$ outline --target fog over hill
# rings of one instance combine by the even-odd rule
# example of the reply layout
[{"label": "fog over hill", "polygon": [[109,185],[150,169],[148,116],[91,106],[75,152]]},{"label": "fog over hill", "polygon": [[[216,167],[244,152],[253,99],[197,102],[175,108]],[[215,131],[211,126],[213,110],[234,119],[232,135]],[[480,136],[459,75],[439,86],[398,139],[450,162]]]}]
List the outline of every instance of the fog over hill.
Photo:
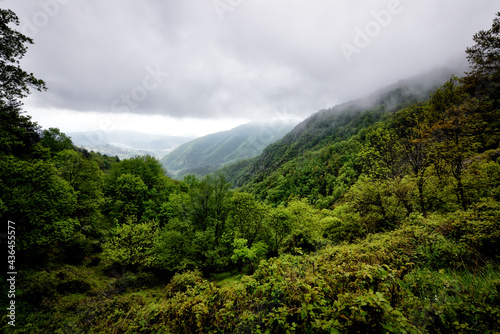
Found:
[{"label": "fog over hill", "polygon": [[374,123],[403,108],[413,104],[426,101],[434,90],[455,75],[460,76],[466,71],[463,65],[446,68],[436,69],[423,75],[400,81],[392,85],[382,88],[366,97],[351,101],[326,109],[320,110],[301,122],[282,138],[264,149],[261,155],[251,160],[244,161],[226,167],[221,171],[232,184],[237,187],[254,182],[260,182],[269,177],[271,171],[279,168],[289,161],[300,157],[307,152],[313,152],[354,135],[368,123]]}]

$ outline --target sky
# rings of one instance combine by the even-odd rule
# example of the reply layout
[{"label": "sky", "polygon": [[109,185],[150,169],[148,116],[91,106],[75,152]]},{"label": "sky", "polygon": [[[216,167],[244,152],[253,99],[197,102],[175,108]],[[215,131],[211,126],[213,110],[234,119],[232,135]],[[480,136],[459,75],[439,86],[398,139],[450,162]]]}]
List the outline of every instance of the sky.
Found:
[{"label": "sky", "polygon": [[48,91],[34,92],[23,101],[28,114],[44,128],[57,127],[64,132],[99,130],[130,130],[176,136],[199,136],[228,129],[250,121],[274,119],[302,120],[319,110],[362,97],[391,84],[437,69],[466,63],[465,47],[474,45],[472,38],[477,31],[489,29],[500,5],[497,0],[194,0],[0,0],[0,7],[12,9],[19,17],[21,22],[17,29],[34,40],[22,62],[22,67],[47,83]]}]

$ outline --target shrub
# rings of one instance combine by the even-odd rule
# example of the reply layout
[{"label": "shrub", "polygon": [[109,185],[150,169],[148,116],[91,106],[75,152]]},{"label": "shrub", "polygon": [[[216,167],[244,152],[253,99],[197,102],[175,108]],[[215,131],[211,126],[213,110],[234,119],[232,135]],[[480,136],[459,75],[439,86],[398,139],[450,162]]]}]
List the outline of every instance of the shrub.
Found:
[{"label": "shrub", "polygon": [[462,243],[466,244],[480,255],[486,258],[493,259],[498,259],[500,256],[500,203],[492,200],[486,200],[475,204],[468,211],[460,213],[454,217],[451,225],[453,229],[452,230],[451,236]]},{"label": "shrub", "polygon": [[109,265],[117,265],[137,267],[153,267],[156,261],[153,250],[155,235],[157,232],[157,223],[154,221],[138,223],[129,220],[128,222],[115,228],[112,232],[112,236],[103,246],[103,251],[102,256],[103,260],[108,262]]}]

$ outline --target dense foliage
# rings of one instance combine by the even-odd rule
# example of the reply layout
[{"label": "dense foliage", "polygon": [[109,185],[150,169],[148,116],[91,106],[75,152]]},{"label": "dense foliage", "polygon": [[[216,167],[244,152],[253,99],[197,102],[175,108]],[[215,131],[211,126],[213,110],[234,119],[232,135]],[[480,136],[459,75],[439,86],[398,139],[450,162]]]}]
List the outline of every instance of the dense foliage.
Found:
[{"label": "dense foliage", "polygon": [[[71,139],[57,129],[42,130],[20,111],[20,103],[2,101],[0,119],[0,216],[4,227],[8,220],[15,222],[18,275],[16,327],[9,326],[6,314],[1,315],[3,330],[15,333],[117,333],[134,332],[157,333],[494,333],[500,330],[500,142],[498,84],[499,14],[491,30],[475,35],[476,46],[467,50],[473,71],[463,78],[454,77],[433,92],[427,101],[416,101],[396,90],[387,93],[395,103],[358,106],[361,110],[336,114],[321,112],[299,126],[281,142],[267,148],[262,157],[238,164],[244,174],[229,170],[200,180],[192,175],[179,182],[168,177],[157,159],[147,155],[121,161],[73,147]],[[239,174],[242,189],[232,189],[225,176]],[[16,22],[12,12],[2,12],[4,19]],[[6,278],[1,276],[2,291],[7,291]],[[2,293],[0,300],[6,306],[6,294]]]}]

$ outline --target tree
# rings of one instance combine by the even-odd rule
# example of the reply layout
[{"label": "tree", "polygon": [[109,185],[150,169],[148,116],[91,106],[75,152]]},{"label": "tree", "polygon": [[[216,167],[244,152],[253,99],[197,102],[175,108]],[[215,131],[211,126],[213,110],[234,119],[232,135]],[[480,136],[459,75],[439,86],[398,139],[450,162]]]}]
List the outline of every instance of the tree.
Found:
[{"label": "tree", "polygon": [[212,215],[214,190],[213,185],[210,178],[208,177],[203,180],[199,182],[193,187],[191,187],[190,192],[192,201],[193,215],[193,222],[196,228],[202,231],[206,231],[211,223],[210,220]]},{"label": "tree", "polygon": [[477,153],[477,143],[471,131],[471,127],[475,123],[475,119],[471,117],[471,113],[469,111],[476,107],[473,105],[466,104],[456,107],[451,107],[447,110],[446,115],[443,119],[435,123],[433,128],[436,140],[433,146],[433,151],[435,156],[436,162],[442,161],[447,166],[450,173],[455,180],[455,185],[457,200],[464,210],[467,208],[468,204],[465,194],[464,183],[463,177],[471,157]]},{"label": "tree", "polygon": [[160,180],[165,174],[162,166],[158,159],[149,155],[139,156],[120,161],[113,167],[108,178],[108,183],[113,183],[121,174],[131,174],[140,177],[149,190],[155,188]]},{"label": "tree", "polygon": [[0,8],[0,155],[4,155],[13,154],[20,157],[32,156],[34,152],[37,157],[45,156],[43,150],[34,145],[40,141],[39,130],[39,126],[35,123],[31,121],[29,117],[21,115],[21,104],[20,99],[27,96],[31,87],[40,91],[46,89],[45,84],[42,80],[36,79],[33,74],[29,74],[21,69],[20,62],[27,50],[26,44],[33,44],[33,40],[10,27],[13,25],[18,26],[20,22],[15,13],[10,10]]},{"label": "tree", "polygon": [[259,203],[252,194],[246,193],[234,193],[230,201],[230,218],[236,232],[237,237],[248,240],[247,248],[251,248],[256,239],[263,233],[264,225],[264,220],[266,213],[266,209],[263,204]]},{"label": "tree", "polygon": [[226,222],[228,214],[229,209],[227,204],[228,200],[229,190],[230,184],[226,182],[225,178],[222,174],[213,179],[213,187],[214,191],[213,202],[213,218],[215,227],[214,228],[214,248],[218,246],[220,239],[226,228]]},{"label": "tree", "polygon": [[249,264],[251,271],[254,271],[258,261],[264,259],[267,252],[267,245],[261,241],[253,244],[250,249],[247,245],[247,240],[240,238],[235,238],[233,244],[234,249],[233,254],[230,259],[237,264],[238,272],[242,272],[243,265]]},{"label": "tree", "polygon": [[458,79],[454,77],[437,90],[430,98],[427,119],[430,134],[429,139],[432,143],[432,158],[436,170],[449,173],[455,179],[455,193],[459,204],[465,210],[468,205],[464,187],[463,177],[471,156],[477,153],[481,147],[481,139],[485,125],[483,114],[489,112],[483,110],[484,105],[479,100],[470,98],[461,88],[458,84]]},{"label": "tree", "polygon": [[204,231],[215,224],[215,236],[216,242],[224,230],[228,212],[227,201],[229,186],[223,175],[216,176],[218,177],[207,176],[201,181],[196,180],[196,178],[186,178],[190,185],[190,194],[192,199],[193,215],[193,223],[200,229]]},{"label": "tree", "polygon": [[13,155],[22,159],[37,158],[48,158],[49,154],[48,150],[39,144],[41,138],[39,133],[40,127],[27,116],[21,114],[21,110],[19,107],[6,105],[3,101],[0,101],[0,156]]},{"label": "tree", "polygon": [[417,105],[398,112],[393,119],[392,125],[397,135],[402,152],[404,162],[409,165],[412,172],[416,180],[419,197],[419,204],[421,213],[425,216],[427,212],[426,200],[424,194],[424,189],[428,176],[425,174],[431,162],[429,156],[429,127],[425,120],[425,107]]},{"label": "tree", "polygon": [[[135,215],[139,221],[158,219],[164,210],[163,204],[168,201],[168,197],[175,189],[175,185],[173,181],[166,176],[162,167],[157,158],[147,155],[132,158],[121,161],[116,164],[105,178],[104,187],[105,193],[109,200],[108,210],[121,217],[119,220],[123,221],[125,212]],[[124,202],[130,199],[130,203]]]},{"label": "tree", "polygon": [[395,132],[391,129],[380,127],[374,129],[369,133],[367,134],[365,142],[359,154],[363,162],[365,171],[369,175],[378,179],[394,178],[403,174],[400,152],[401,147]]},{"label": "tree", "polygon": [[500,11],[494,20],[491,29],[476,33],[473,38],[476,44],[466,50],[468,60],[472,70],[461,81],[463,85],[462,89],[473,97],[475,97],[480,101],[482,106],[476,116],[482,121],[482,126],[480,129],[483,137],[483,141],[492,149],[497,148],[498,139],[500,135],[500,39]]},{"label": "tree", "polygon": [[154,250],[157,257],[159,267],[172,272],[183,270],[196,268],[202,263],[198,261],[195,252],[195,245],[192,244],[195,242],[195,233],[191,224],[185,219],[181,220],[176,218],[171,220],[168,224],[161,228],[155,241]]},{"label": "tree", "polygon": [[73,144],[71,140],[67,135],[63,133],[57,128],[50,128],[47,130],[43,130],[40,143],[45,147],[49,149],[52,154],[56,154],[64,150],[68,150],[73,148]]},{"label": "tree", "polygon": [[21,69],[20,64],[20,60],[28,50],[26,44],[33,44],[33,40],[17,31],[11,28],[11,24],[18,26],[20,23],[18,17],[13,11],[6,9],[0,9],[0,85],[2,88],[0,91],[0,103],[5,106],[15,107],[20,105],[19,99],[21,99],[29,94],[31,87],[40,91],[47,89],[43,80],[36,79],[32,73],[28,73]]},{"label": "tree", "polygon": [[281,249],[284,241],[291,232],[292,228],[291,223],[291,219],[290,215],[286,209],[282,207],[272,208],[266,218],[267,222],[267,226],[271,237],[271,249],[275,255],[279,255]]},{"label": "tree", "polygon": [[43,256],[50,249],[54,250],[70,241],[80,224],[73,217],[77,204],[77,197],[75,192],[68,182],[59,177],[56,169],[51,162],[39,160],[25,161],[10,156],[0,159],[0,199],[4,206],[4,212],[1,216],[3,221],[11,220],[16,223],[16,229],[23,238],[16,239],[16,244],[21,250],[37,256]]},{"label": "tree", "polygon": [[63,150],[54,157],[54,163],[60,176],[67,181],[77,194],[77,207],[74,215],[85,225],[89,225],[96,222],[97,218],[101,215],[100,210],[104,202],[102,190],[103,182],[103,174],[100,170],[97,162],[84,157],[79,153],[73,150]]},{"label": "tree", "polygon": [[130,220],[126,223],[116,227],[112,232],[113,236],[103,245],[103,259],[113,265],[119,265],[137,267],[152,267],[157,263],[156,256],[154,252],[154,243],[158,230],[157,224],[155,221],[139,223]]},{"label": "tree", "polygon": [[289,218],[290,226],[290,232],[285,239],[283,243],[284,251],[294,253],[298,251],[315,251],[323,239],[324,227],[320,222],[318,211],[311,207],[307,199],[292,198],[286,207],[286,211]]},{"label": "tree", "polygon": [[473,40],[477,43],[473,47],[466,48],[467,58],[472,68],[472,73],[473,73],[482,77],[493,77],[498,78],[500,67],[500,11],[493,20],[493,24],[491,29],[486,31],[480,31],[473,36]]},{"label": "tree", "polygon": [[409,190],[404,178],[403,180],[379,180],[366,177],[362,177],[358,181],[348,192],[344,198],[351,211],[358,214],[361,220],[360,223],[368,233],[375,233],[386,230],[394,229],[408,214],[407,205],[411,211],[411,186]]},{"label": "tree", "polygon": [[108,200],[108,209],[110,217],[119,223],[123,223],[130,217],[132,217],[139,222],[144,211],[144,204],[147,194],[147,187],[140,177],[130,174],[124,174],[119,176],[112,188],[108,190],[109,195]]}]

